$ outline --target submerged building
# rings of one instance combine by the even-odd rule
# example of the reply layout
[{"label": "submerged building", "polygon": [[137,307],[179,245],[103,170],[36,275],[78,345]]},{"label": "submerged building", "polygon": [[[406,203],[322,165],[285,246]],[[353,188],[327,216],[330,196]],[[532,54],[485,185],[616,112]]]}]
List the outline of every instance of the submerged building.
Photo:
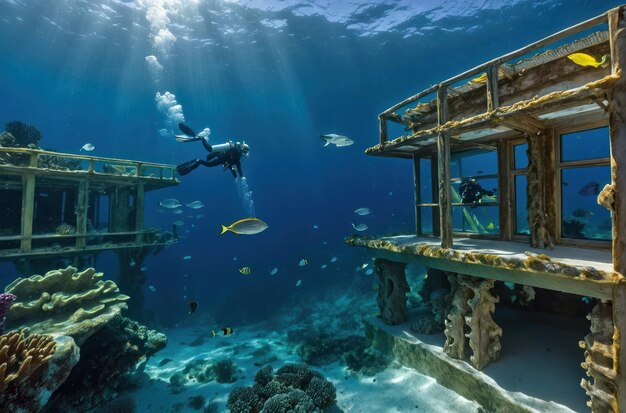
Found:
[{"label": "submerged building", "polygon": [[[622,6],[483,64],[422,91],[380,113],[380,143],[366,150],[367,155],[407,159],[414,163],[416,229],[412,234],[371,237],[353,236],[346,241],[350,245],[368,248],[377,258],[379,317],[366,320],[366,332],[375,347],[393,355],[398,361],[436,378],[440,383],[481,404],[488,412],[571,411],[550,401],[551,395],[530,397],[502,383],[488,371],[503,355],[522,377],[542,376],[548,372],[524,370],[525,361],[550,359],[568,348],[580,348],[580,382],[593,412],[626,412],[626,203],[626,105],[626,6]],[[549,331],[532,342],[527,325],[541,321],[530,311],[539,300],[542,311],[587,314],[589,333],[571,341],[558,341],[557,347],[539,344],[551,340]],[[421,296],[432,312],[425,317],[407,306],[406,296],[411,288],[405,276],[406,266],[413,262],[428,268]],[[445,337],[439,341],[421,333],[429,323],[445,325]],[[500,325],[493,319],[505,307],[517,309],[513,323]],[[568,378],[555,370],[555,376],[545,382],[557,390]],[[528,350],[532,355],[515,364],[516,351]],[[514,352],[506,345],[507,334],[515,335]],[[445,285],[448,293],[437,293]]]},{"label": "submerged building", "polygon": [[143,307],[143,285],[146,276],[139,271],[146,256],[176,242],[176,234],[144,226],[144,192],[180,184],[174,171],[176,166],[146,162],[53,152],[29,148],[0,146],[0,197],[1,201],[0,228],[0,260],[12,262],[23,274],[30,275],[35,272],[45,273],[52,268],[64,267],[70,264],[79,268],[94,267],[97,255],[104,251],[116,251],[120,265],[120,288],[131,297],[129,312],[137,316]]}]

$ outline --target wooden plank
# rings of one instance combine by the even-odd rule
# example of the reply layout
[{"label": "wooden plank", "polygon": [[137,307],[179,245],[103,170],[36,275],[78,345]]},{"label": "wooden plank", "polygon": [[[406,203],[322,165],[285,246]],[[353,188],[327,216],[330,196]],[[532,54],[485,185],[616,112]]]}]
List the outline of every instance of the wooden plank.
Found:
[{"label": "wooden plank", "polygon": [[431,160],[431,198],[433,201],[437,200],[437,203],[433,209],[432,207],[432,227],[434,236],[440,236],[440,225],[439,206],[438,199],[439,195],[438,182],[438,165],[436,153],[431,155],[430,162]]},{"label": "wooden plank", "polygon": [[498,76],[498,67],[495,65],[488,66],[486,71],[487,77],[487,83],[486,87],[487,95],[487,111],[491,111],[497,109],[499,106]]},{"label": "wooden plank", "polygon": [[499,199],[499,217],[500,239],[505,240],[511,239],[511,223],[513,219],[511,213],[513,210],[511,200],[511,178],[509,168],[510,162],[509,158],[511,145],[502,141],[498,143],[497,157],[498,155],[498,183],[499,191],[498,195]]},{"label": "wooden plank", "polygon": [[144,211],[144,184],[139,184],[136,189],[135,196],[135,229],[138,233],[136,237],[136,243],[142,243],[143,241]]},{"label": "wooden plank", "polygon": [[439,199],[439,217],[441,244],[442,248],[451,248],[453,244],[452,235],[452,217],[451,194],[450,169],[450,147],[449,138],[444,134],[439,134],[437,142],[438,150],[438,177]]},{"label": "wooden plank", "polygon": [[388,138],[387,137],[387,127],[386,118],[383,114],[379,115],[379,131],[380,143],[381,145],[387,142]]},{"label": "wooden plank", "polygon": [[86,247],[87,219],[89,204],[89,181],[84,180],[79,183],[76,210],[76,249],[83,249]]},{"label": "wooden plank", "polygon": [[[626,276],[626,177],[624,171],[626,167],[626,120],[623,116],[626,112],[626,79],[623,72],[626,68],[626,23],[623,17],[624,8],[620,7],[611,11],[609,15],[609,25],[612,69],[612,74],[621,74],[620,78],[609,92],[609,115],[611,158],[611,182],[614,188],[614,199],[612,219],[613,223],[613,240],[612,245],[614,270]],[[626,403],[626,399],[620,403]],[[622,411],[626,411],[625,407]]]},{"label": "wooden plank", "polygon": [[413,159],[414,185],[415,225],[417,235],[422,235],[421,214],[421,208],[418,206],[421,205],[421,179],[420,158],[414,154]]},{"label": "wooden plank", "polygon": [[35,198],[35,175],[29,174],[22,177],[22,199],[21,222],[21,235],[20,252],[30,252],[32,248],[32,241],[31,239],[33,227],[34,204]]}]

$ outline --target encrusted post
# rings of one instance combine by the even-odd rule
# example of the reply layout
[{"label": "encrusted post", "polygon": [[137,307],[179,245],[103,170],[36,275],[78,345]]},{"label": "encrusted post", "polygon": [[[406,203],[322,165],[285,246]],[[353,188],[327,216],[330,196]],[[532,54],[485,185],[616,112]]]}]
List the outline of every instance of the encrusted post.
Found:
[{"label": "encrusted post", "polygon": [[377,301],[380,311],[380,316],[383,321],[390,325],[395,325],[403,323],[407,320],[407,315],[406,294],[410,289],[407,282],[404,270],[406,265],[402,263],[380,259],[376,259],[375,264],[376,273],[379,280],[379,287]]},{"label": "encrusted post", "polygon": [[493,320],[491,315],[495,310],[495,304],[499,302],[499,298],[493,296],[490,291],[494,287],[495,280],[489,279],[481,279],[468,276],[458,280],[460,284],[472,290],[473,296],[468,303],[471,310],[471,314],[465,317],[465,321],[470,330],[467,335],[473,354],[470,358],[471,361],[478,370],[482,369],[488,364],[499,357],[501,348],[500,339],[502,332],[502,328],[497,325]]},{"label": "encrusted post", "polygon": [[[452,217],[451,196],[450,165],[450,137],[440,132],[437,137],[438,163],[439,208],[440,216],[440,228],[441,244],[442,248],[451,248],[453,244]],[[442,125],[447,122],[448,115],[447,94],[447,86],[440,84],[437,91],[438,124]]]},{"label": "encrusted post", "polygon": [[421,208],[416,205],[421,204],[421,194],[420,159],[417,155],[413,154],[414,178],[414,187],[415,209],[415,213],[416,235],[422,235],[421,216]]},{"label": "encrusted post", "polygon": [[444,350],[451,358],[462,359],[465,357],[465,317],[471,311],[468,303],[472,293],[470,289],[458,282],[462,275],[450,274],[448,278],[450,282],[452,294],[452,301],[450,311],[445,322],[445,328],[444,332],[446,339],[444,346]]},{"label": "encrusted post", "polygon": [[593,413],[604,412],[612,412],[617,413],[619,409],[617,404],[615,382],[616,374],[616,367],[614,362],[615,350],[613,339],[614,329],[612,318],[612,306],[610,302],[599,302],[587,317],[591,321],[590,333],[579,344],[581,348],[585,349],[585,362],[580,364],[587,372],[587,376],[593,380],[581,379],[581,385],[592,400],[587,402]]},{"label": "encrusted post", "polygon": [[32,241],[33,219],[34,209],[35,187],[35,175],[31,174],[27,174],[22,177],[22,199],[21,222],[21,234],[20,251],[26,253],[32,251]]},{"label": "encrusted post", "polygon": [[144,191],[145,193],[144,183],[139,183],[136,188],[135,201],[135,229],[138,233],[135,240],[136,243],[143,243],[144,212]]},{"label": "encrusted post", "polygon": [[89,182],[85,180],[79,182],[76,210],[76,233],[77,231],[76,246],[77,249],[84,249],[86,246],[87,222],[87,217],[89,202]]},{"label": "encrusted post", "polygon": [[615,271],[626,276],[626,199],[622,199],[622,192],[626,190],[626,153],[626,79],[623,71],[626,64],[626,23],[624,19],[624,6],[609,11],[609,27],[612,62],[612,74],[622,74],[609,91],[609,118],[611,153],[611,178],[614,191],[613,208],[613,262]]},{"label": "encrusted post", "polygon": [[530,243],[532,248],[554,248],[553,236],[549,231],[546,222],[547,213],[545,200],[544,171],[544,154],[545,142],[551,138],[543,129],[538,135],[527,134],[528,152],[527,183],[527,200],[528,220],[530,231]]}]

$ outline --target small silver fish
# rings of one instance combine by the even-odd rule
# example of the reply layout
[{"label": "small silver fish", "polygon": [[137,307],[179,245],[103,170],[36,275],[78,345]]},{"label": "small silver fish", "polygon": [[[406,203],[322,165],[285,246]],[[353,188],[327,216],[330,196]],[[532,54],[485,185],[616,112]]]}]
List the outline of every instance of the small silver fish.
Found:
[{"label": "small silver fish", "polygon": [[204,205],[201,201],[197,200],[192,202],[188,204],[187,203],[187,207],[194,209],[199,209],[203,207],[204,207]]},{"label": "small silver fish", "polygon": [[173,224],[173,225],[178,226],[182,226],[184,225],[184,221],[180,220],[176,220],[178,221],[174,221]]},{"label": "small silver fish", "polygon": [[82,146],[80,150],[83,150],[89,152],[94,150],[95,148],[95,146],[94,145],[90,143],[86,143],[86,144]]},{"label": "small silver fish", "polygon": [[361,216],[365,216],[370,214],[371,212],[370,208],[364,207],[360,208],[359,208],[354,211],[357,214]]},{"label": "small silver fish", "polygon": [[132,268],[133,267],[136,265],[136,262],[132,257],[129,264]]},{"label": "small silver fish", "polygon": [[374,269],[370,268],[366,270],[365,273],[367,275],[372,275],[374,271],[372,270]]},{"label": "small silver fish", "polygon": [[189,260],[193,257],[189,255],[186,256],[182,256],[184,257],[181,259],[185,260]]},{"label": "small silver fish", "polygon": [[357,231],[360,231],[358,232],[364,231],[368,229],[368,226],[365,224],[361,224],[355,225],[353,222],[352,224],[353,228]]},{"label": "small silver fish", "polygon": [[308,260],[307,260],[303,258],[303,259],[300,260],[298,264],[300,266],[306,266],[308,264]]},{"label": "small silver fish", "polygon": [[273,268],[270,272],[270,275],[276,275],[278,273],[279,269],[277,267]]},{"label": "small silver fish", "polygon": [[327,268],[327,264],[322,264],[320,268],[322,269],[326,269]]},{"label": "small silver fish", "polygon": [[159,202],[159,205],[165,208],[171,209],[175,209],[183,205],[178,201],[179,200],[172,198],[168,198],[170,199],[166,199]]},{"label": "small silver fish", "polygon": [[261,220],[257,218],[246,218],[237,221],[228,226],[221,225],[221,231],[220,235],[228,231],[232,232],[239,235],[252,235],[257,234],[263,231],[268,228],[267,224]]},{"label": "small silver fish", "polygon": [[302,285],[302,281],[301,279],[297,281],[296,286],[297,287],[301,286]]},{"label": "small silver fish", "polygon": [[154,293],[155,292],[157,291],[156,287],[152,285],[148,286],[149,290]]},{"label": "small silver fish", "polygon": [[332,263],[336,262],[338,258],[335,256],[336,257],[332,257],[330,261]]},{"label": "small silver fish", "polygon": [[176,209],[172,212],[175,214],[182,214],[183,212],[184,211],[180,209]]}]

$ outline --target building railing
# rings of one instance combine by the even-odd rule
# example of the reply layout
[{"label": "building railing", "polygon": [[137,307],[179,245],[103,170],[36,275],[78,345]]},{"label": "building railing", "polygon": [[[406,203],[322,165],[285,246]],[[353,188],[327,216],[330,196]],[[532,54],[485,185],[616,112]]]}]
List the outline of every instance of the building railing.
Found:
[{"label": "building railing", "polygon": [[[448,119],[447,106],[447,90],[453,84],[481,73],[486,73],[487,111],[491,111],[499,107],[498,92],[498,74],[500,69],[506,62],[520,57],[572,35],[600,24],[608,23],[608,18],[610,11],[553,34],[517,50],[482,64],[444,81],[434,85],[396,104],[379,114],[379,128],[380,144],[383,145],[388,142],[387,124],[388,120],[398,123],[402,123],[402,117],[394,112],[395,111],[428,95],[436,93],[437,97],[437,125],[440,126],[446,123]],[[611,48],[611,61],[614,61],[613,51]]]},{"label": "building railing", "polygon": [[[84,155],[63,153],[36,149],[7,147],[0,147],[0,166],[10,166],[36,168],[63,171],[94,173],[113,176],[124,176],[176,180],[176,167],[172,165],[149,162]],[[102,170],[96,170],[99,163],[102,163]],[[58,162],[49,162],[51,158]]]}]

